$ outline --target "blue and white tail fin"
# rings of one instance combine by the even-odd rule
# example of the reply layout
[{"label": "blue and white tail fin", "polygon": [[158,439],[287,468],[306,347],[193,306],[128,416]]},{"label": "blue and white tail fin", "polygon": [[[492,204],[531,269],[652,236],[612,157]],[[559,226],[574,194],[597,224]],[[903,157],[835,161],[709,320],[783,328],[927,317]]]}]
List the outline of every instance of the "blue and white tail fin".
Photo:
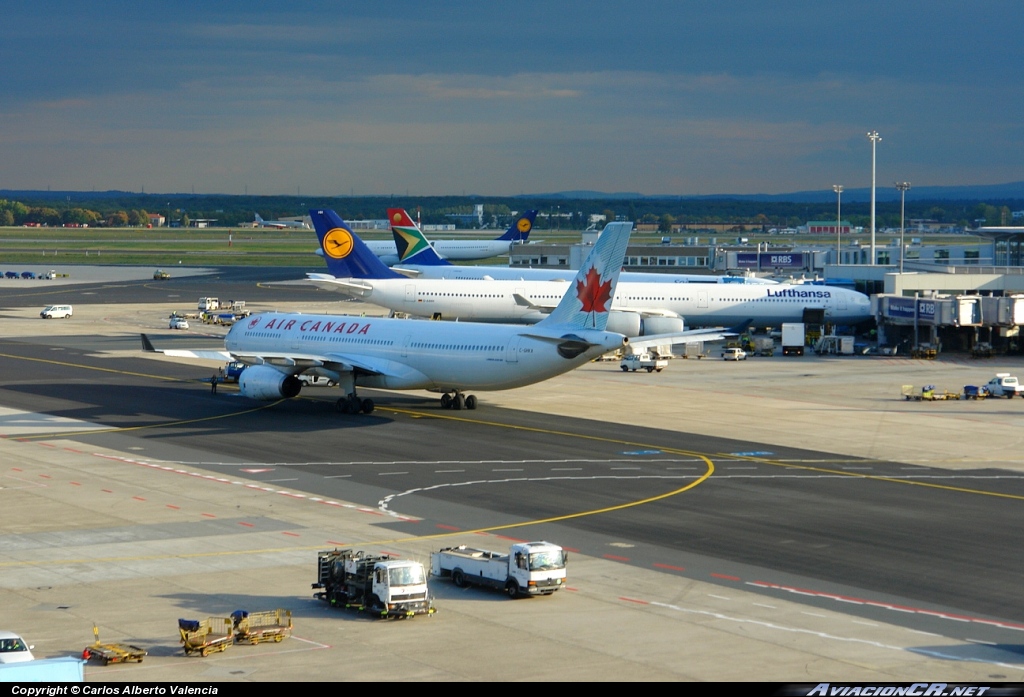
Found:
[{"label": "blue and white tail fin", "polygon": [[255,221],[253,221],[257,224],[262,224],[264,221],[258,213],[254,213],[255,217]]},{"label": "blue and white tail fin", "polygon": [[407,278],[388,268],[362,241],[333,210],[320,210],[310,209],[309,214],[320,242],[322,252],[330,273],[336,278],[381,279],[390,278]]},{"label": "blue and white tail fin", "polygon": [[528,210],[517,218],[503,235],[495,239],[512,243],[524,243],[528,240],[537,212],[536,210]]},{"label": "blue and white tail fin", "polygon": [[398,254],[400,264],[410,264],[428,266],[451,266],[450,262],[444,259],[435,251],[419,228],[404,209],[389,208],[387,212]]},{"label": "blue and white tail fin", "polygon": [[566,325],[580,329],[594,329],[603,331],[606,327],[620,273],[632,228],[632,223],[613,223],[606,226],[598,241],[577,274],[566,293],[552,313],[537,325]]}]

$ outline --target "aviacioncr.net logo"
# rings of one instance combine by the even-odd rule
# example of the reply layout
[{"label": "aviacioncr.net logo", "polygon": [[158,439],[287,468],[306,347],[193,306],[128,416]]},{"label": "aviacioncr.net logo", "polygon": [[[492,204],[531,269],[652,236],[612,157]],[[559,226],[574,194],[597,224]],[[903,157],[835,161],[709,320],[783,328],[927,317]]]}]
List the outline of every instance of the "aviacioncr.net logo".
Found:
[{"label": "aviacioncr.net logo", "polygon": [[324,235],[323,246],[325,254],[335,259],[341,259],[347,257],[352,251],[354,247],[354,243],[351,233],[342,228],[333,228]]}]

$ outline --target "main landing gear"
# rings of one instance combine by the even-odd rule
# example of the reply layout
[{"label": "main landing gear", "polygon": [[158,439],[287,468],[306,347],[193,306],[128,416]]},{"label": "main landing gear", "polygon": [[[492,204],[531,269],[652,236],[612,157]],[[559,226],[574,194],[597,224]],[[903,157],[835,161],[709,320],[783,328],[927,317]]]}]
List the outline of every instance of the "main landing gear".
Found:
[{"label": "main landing gear", "polygon": [[471,410],[476,409],[477,403],[477,398],[473,395],[464,395],[458,390],[453,393],[446,393],[442,395],[440,400],[442,408],[447,409],[461,410],[463,408]]},{"label": "main landing gear", "polygon": [[339,399],[336,404],[337,410],[344,414],[356,414],[360,413],[369,414],[373,412],[375,407],[373,400],[368,398],[361,399],[353,392],[347,396]]}]

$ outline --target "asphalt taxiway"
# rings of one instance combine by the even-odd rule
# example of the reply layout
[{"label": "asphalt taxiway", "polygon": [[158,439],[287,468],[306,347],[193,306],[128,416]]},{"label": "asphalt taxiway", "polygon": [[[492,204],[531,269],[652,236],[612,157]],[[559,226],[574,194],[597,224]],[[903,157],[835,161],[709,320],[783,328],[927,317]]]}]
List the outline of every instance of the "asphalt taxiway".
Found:
[{"label": "asphalt taxiway", "polygon": [[[926,674],[955,679],[1021,679],[1024,607],[1015,588],[1023,570],[1014,515],[1024,501],[1024,483],[1003,437],[1019,422],[1017,403],[903,405],[893,389],[882,403],[874,392],[928,372],[955,375],[974,368],[954,360],[940,363],[776,358],[742,365],[676,360],[663,375],[620,374],[615,363],[596,363],[538,387],[483,397],[476,412],[444,412],[425,394],[373,393],[379,409],[369,417],[344,417],[332,411],[333,390],[308,388],[298,400],[264,406],[238,398],[229,387],[211,396],[204,368],[141,356],[134,346],[140,329],[171,342],[164,318],[174,298],[218,294],[198,279],[171,282],[80,286],[74,321],[40,322],[34,301],[0,295],[7,335],[0,343],[0,495],[18,520],[0,534],[0,592],[11,599],[12,619],[47,628],[44,656],[68,651],[68,614],[84,622],[87,615],[134,640],[155,642],[161,654],[140,680],[208,670],[173,654],[173,616],[234,610],[231,602],[299,604],[316,652],[351,648],[301,590],[313,572],[313,549],[341,543],[396,550],[425,559],[430,549],[480,536],[551,539],[573,549],[570,594],[519,604],[436,585],[442,615],[391,630],[358,623],[361,641],[396,642],[386,651],[413,652],[416,641],[448,641],[452,651],[394,676],[409,679],[585,677],[544,650],[569,651],[594,679],[910,679]],[[317,664],[320,679],[353,678],[304,653],[274,655],[276,673],[249,667],[233,677],[261,680],[300,676]],[[301,290],[268,286],[261,302],[345,312],[351,306]],[[979,432],[972,452],[929,442],[934,429],[955,436],[966,422]],[[58,612],[45,598],[69,598],[80,583],[105,601],[77,600]],[[202,665],[259,663],[240,648]],[[190,334],[174,341],[216,344],[217,337]],[[129,676],[90,669],[89,680]],[[241,280],[235,297],[254,298]],[[488,653],[500,641],[519,648]],[[122,609],[108,595],[131,598]]]}]

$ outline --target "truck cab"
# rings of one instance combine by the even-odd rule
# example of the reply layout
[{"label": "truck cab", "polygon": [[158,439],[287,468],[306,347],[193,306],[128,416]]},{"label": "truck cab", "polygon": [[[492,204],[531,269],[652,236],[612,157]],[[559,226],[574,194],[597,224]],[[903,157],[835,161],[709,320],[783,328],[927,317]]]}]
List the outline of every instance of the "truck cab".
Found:
[{"label": "truck cab", "polygon": [[374,568],[373,592],[384,606],[383,610],[390,612],[399,611],[403,613],[408,610],[414,611],[418,610],[425,611],[429,602],[426,573],[422,564],[411,561],[390,560],[377,562]]}]

